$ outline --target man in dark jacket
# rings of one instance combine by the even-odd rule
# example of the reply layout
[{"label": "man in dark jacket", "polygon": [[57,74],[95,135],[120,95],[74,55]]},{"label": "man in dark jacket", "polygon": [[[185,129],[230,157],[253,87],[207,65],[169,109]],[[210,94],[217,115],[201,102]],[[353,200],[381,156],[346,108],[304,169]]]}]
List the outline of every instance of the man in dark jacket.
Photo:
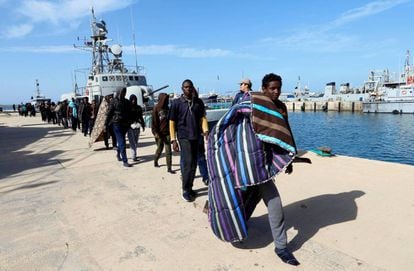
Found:
[{"label": "man in dark jacket", "polygon": [[167,171],[172,174],[176,174],[172,169],[172,157],[171,144],[169,130],[169,121],[168,117],[169,111],[169,96],[165,93],[160,93],[158,97],[158,102],[153,111],[152,116],[152,123],[151,127],[153,135],[154,135],[157,147],[154,160],[154,166],[159,167],[158,161],[165,145],[165,150],[167,167]]},{"label": "man in dark jacket", "polygon": [[128,163],[126,152],[126,142],[125,137],[131,123],[131,105],[129,100],[125,99],[126,91],[126,87],[117,87],[116,97],[111,100],[108,111],[107,118],[105,124],[106,130],[112,123],[114,133],[116,137],[118,146],[117,151],[117,157],[116,155],[118,161],[123,161],[123,165],[126,167],[131,167],[132,165]]}]

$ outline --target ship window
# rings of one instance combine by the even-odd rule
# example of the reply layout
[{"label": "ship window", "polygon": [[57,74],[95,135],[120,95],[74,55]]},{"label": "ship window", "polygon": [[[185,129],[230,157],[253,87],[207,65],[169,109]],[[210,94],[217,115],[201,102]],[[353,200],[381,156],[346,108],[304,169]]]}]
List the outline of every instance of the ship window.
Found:
[{"label": "ship window", "polygon": [[121,81],[122,79],[122,77],[120,76],[116,76],[116,80],[118,81]]},{"label": "ship window", "polygon": [[109,80],[111,81],[115,81],[115,76],[109,76]]},{"label": "ship window", "polygon": [[98,82],[98,77],[95,77],[95,81]]},{"label": "ship window", "polygon": [[108,80],[107,76],[102,76],[102,81],[108,81]]},{"label": "ship window", "polygon": [[135,76],[135,81],[139,81],[139,77],[137,76]]},{"label": "ship window", "polygon": [[122,76],[124,82],[127,82],[128,81],[128,77],[126,76]]},{"label": "ship window", "polygon": [[129,81],[133,81],[134,79],[134,77],[133,76],[129,76]]}]

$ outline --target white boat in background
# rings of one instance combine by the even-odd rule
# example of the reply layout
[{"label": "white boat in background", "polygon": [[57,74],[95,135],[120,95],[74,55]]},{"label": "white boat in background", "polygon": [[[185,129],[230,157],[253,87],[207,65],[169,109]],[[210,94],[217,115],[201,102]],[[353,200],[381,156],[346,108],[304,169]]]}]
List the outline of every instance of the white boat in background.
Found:
[{"label": "white boat in background", "polygon": [[368,82],[372,88],[372,92],[370,92],[370,98],[363,103],[363,113],[382,113],[405,114],[414,114],[414,65],[410,63],[411,56],[409,50],[407,50],[406,59],[403,72],[396,78],[393,78],[387,70],[386,70],[381,73],[371,72]]},{"label": "white boat in background", "polygon": [[211,103],[216,103],[218,99],[218,94],[217,94],[214,92],[208,92],[210,93],[205,93],[199,94],[199,98],[206,104]]},{"label": "white boat in background", "polygon": [[85,87],[79,88],[79,92],[75,91],[75,95],[86,96],[91,100],[95,100],[99,101],[103,96],[114,94],[118,87],[127,87],[127,98],[132,94],[136,94],[138,103],[145,109],[151,109],[153,105],[153,94],[158,91],[167,87],[166,86],[154,91],[152,86],[147,84],[144,67],[136,65],[135,67],[127,66],[122,62],[122,46],[118,44],[109,45],[110,39],[107,38],[108,30],[104,21],[97,22],[93,8],[92,11],[91,29],[92,33],[89,40],[85,40],[83,46],[74,46],[80,49],[90,51],[92,56],[92,63],[91,67],[87,69],[87,82]]},{"label": "white boat in background", "polygon": [[42,103],[51,103],[51,99],[50,98],[46,98],[46,96],[42,95],[40,92],[40,85],[38,79],[36,79],[36,95],[31,97],[31,101],[30,102],[35,108],[37,112],[39,112],[39,108]]},{"label": "white boat in background", "polygon": [[206,109],[206,116],[210,126],[211,126],[217,122],[228,110],[231,105],[231,102],[227,102],[219,101],[219,96],[217,93],[213,92],[209,92],[208,94],[199,94],[199,98],[204,102]]}]

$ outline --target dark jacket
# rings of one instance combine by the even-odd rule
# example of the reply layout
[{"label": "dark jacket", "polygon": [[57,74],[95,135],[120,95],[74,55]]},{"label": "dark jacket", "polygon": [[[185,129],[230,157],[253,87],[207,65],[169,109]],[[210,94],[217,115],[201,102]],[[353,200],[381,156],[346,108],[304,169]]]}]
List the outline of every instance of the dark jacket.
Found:
[{"label": "dark jacket", "polygon": [[237,93],[234,98],[232,102],[232,106],[239,103],[248,96],[251,94],[247,94],[241,91]]},{"label": "dark jacket", "polygon": [[158,97],[158,102],[154,109],[152,113],[152,123],[151,128],[154,135],[159,134],[157,135],[161,136],[169,135],[169,121],[168,117],[169,111],[169,96],[165,93],[160,93]]},{"label": "dark jacket", "polygon": [[145,122],[143,118],[143,112],[142,107],[136,104],[131,104],[131,121],[134,122],[138,122],[143,127],[141,128],[145,128]]},{"label": "dark jacket", "polygon": [[129,127],[132,122],[131,104],[130,101],[124,98],[118,98],[118,97],[112,99],[109,106],[107,117],[105,124],[107,127],[112,124],[118,124],[125,127]]},{"label": "dark jacket", "polygon": [[86,103],[82,102],[79,107],[79,116],[82,121],[87,120],[89,120],[91,116],[92,112],[91,111],[91,105],[88,103]]}]

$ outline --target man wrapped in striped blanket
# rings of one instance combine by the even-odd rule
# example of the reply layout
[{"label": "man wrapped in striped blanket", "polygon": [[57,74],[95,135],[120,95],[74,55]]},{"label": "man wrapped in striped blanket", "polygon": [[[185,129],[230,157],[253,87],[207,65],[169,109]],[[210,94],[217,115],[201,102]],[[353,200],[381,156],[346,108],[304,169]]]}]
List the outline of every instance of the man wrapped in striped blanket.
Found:
[{"label": "man wrapped in striped blanket", "polygon": [[294,265],[300,264],[286,247],[287,241],[282,205],[279,194],[274,183],[274,177],[281,172],[285,171],[290,173],[292,168],[291,164],[297,152],[293,136],[288,122],[286,106],[278,98],[281,90],[282,80],[280,76],[273,74],[268,74],[263,79],[262,85],[263,93],[253,92],[238,104],[234,105],[218,122],[216,126],[209,135],[208,144],[208,166],[210,177],[208,196],[209,212],[209,222],[214,233],[219,239],[229,242],[240,242],[248,236],[247,221],[262,198],[269,210],[269,221],[275,244],[275,251],[282,261]]}]

